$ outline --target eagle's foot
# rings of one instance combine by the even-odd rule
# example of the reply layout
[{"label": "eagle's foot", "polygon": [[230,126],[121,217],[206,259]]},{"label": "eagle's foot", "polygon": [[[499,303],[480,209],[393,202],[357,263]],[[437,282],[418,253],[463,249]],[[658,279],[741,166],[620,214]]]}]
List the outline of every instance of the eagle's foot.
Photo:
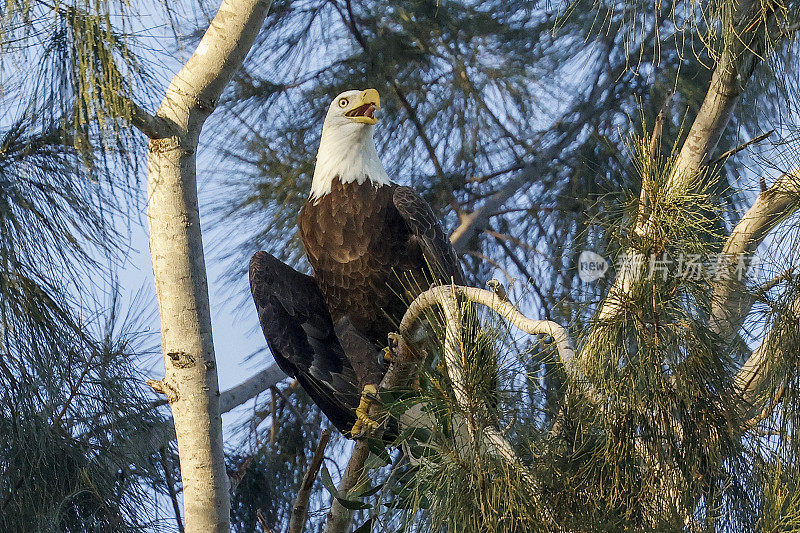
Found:
[{"label": "eagle's foot", "polygon": [[505,301],[509,301],[508,295],[502,283],[494,278],[489,280],[486,284],[495,294],[500,300]]},{"label": "eagle's foot", "polygon": [[377,398],[377,386],[370,384],[364,386],[359,405],[356,410],[356,421],[351,430],[351,435],[355,438],[363,436],[368,432],[377,429],[378,423],[369,417],[369,411],[372,404]]},{"label": "eagle's foot", "polygon": [[400,337],[399,333],[392,332],[388,334],[388,346],[382,349],[382,362],[387,365],[392,363],[395,355],[394,351],[399,345]]},{"label": "eagle's foot", "polygon": [[384,365],[389,365],[393,361],[394,353],[391,347],[387,346],[381,350],[380,362]]}]

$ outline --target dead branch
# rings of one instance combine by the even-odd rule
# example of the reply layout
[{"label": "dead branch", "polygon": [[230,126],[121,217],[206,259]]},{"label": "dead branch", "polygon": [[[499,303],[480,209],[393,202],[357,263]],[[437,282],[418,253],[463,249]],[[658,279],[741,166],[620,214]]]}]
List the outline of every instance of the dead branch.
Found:
[{"label": "dead branch", "polygon": [[729,157],[743,150],[748,147],[761,141],[773,134],[775,130],[773,129],[750,140],[736,147],[725,152],[718,157],[711,161],[704,163],[703,166],[713,166],[724,161]]},{"label": "dead branch", "polygon": [[301,533],[306,520],[310,495],[313,485],[323,461],[324,457],[324,453],[331,435],[331,430],[328,428],[322,432],[313,457],[305,474],[292,509],[288,533]]},{"label": "dead branch", "polygon": [[166,447],[162,447],[160,450],[160,458],[162,467],[164,471],[166,484],[172,505],[178,529],[180,533],[184,533],[184,526],[181,516],[180,507],[177,496],[177,492],[175,489],[175,483],[172,474],[172,470],[167,458]]}]

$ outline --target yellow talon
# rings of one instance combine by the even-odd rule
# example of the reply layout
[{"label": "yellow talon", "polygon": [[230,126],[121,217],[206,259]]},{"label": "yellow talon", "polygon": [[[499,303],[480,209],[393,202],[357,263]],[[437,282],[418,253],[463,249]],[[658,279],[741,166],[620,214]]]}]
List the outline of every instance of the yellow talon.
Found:
[{"label": "yellow talon", "polygon": [[394,351],[399,345],[401,338],[400,334],[395,332],[390,332],[387,337],[388,337],[388,346],[383,349],[383,358],[384,362],[388,364],[392,363],[394,356]]},{"label": "yellow talon", "polygon": [[387,346],[383,348],[382,352],[383,352],[382,358],[383,358],[384,363],[389,364],[392,362],[393,358],[393,353],[392,348]]},{"label": "yellow talon", "polygon": [[377,393],[377,387],[372,384],[364,386],[361,396],[360,403],[356,410],[356,421],[351,430],[351,436],[356,437],[360,436],[367,430],[375,430],[379,425],[369,417],[369,410],[372,404],[374,398]]}]

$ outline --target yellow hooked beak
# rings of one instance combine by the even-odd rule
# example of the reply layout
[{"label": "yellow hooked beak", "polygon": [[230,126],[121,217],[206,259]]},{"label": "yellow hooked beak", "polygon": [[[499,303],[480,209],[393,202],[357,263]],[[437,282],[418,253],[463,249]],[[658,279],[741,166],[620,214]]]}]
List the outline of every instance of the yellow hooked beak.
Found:
[{"label": "yellow hooked beak", "polygon": [[346,117],[356,122],[373,125],[377,123],[378,119],[374,115],[380,108],[380,97],[378,91],[374,89],[367,89],[362,92],[358,101],[354,103],[350,110],[345,113]]}]

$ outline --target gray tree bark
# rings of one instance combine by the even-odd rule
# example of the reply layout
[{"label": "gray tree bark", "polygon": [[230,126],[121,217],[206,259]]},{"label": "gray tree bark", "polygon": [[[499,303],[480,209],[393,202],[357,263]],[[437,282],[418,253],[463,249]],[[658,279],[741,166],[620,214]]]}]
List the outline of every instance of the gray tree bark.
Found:
[{"label": "gray tree bark", "polygon": [[154,389],[166,395],[172,411],[179,451],[187,532],[228,532],[230,511],[229,482],[225,466],[216,364],[212,339],[210,310],[197,196],[196,151],[203,124],[214,108],[223,90],[249,51],[271,4],[270,0],[224,0],[194,53],[172,81],[156,115],[152,117],[137,108],[134,123],[149,136],[148,220],[152,261],[161,322],[162,342],[165,364],[164,380],[149,382]]}]

